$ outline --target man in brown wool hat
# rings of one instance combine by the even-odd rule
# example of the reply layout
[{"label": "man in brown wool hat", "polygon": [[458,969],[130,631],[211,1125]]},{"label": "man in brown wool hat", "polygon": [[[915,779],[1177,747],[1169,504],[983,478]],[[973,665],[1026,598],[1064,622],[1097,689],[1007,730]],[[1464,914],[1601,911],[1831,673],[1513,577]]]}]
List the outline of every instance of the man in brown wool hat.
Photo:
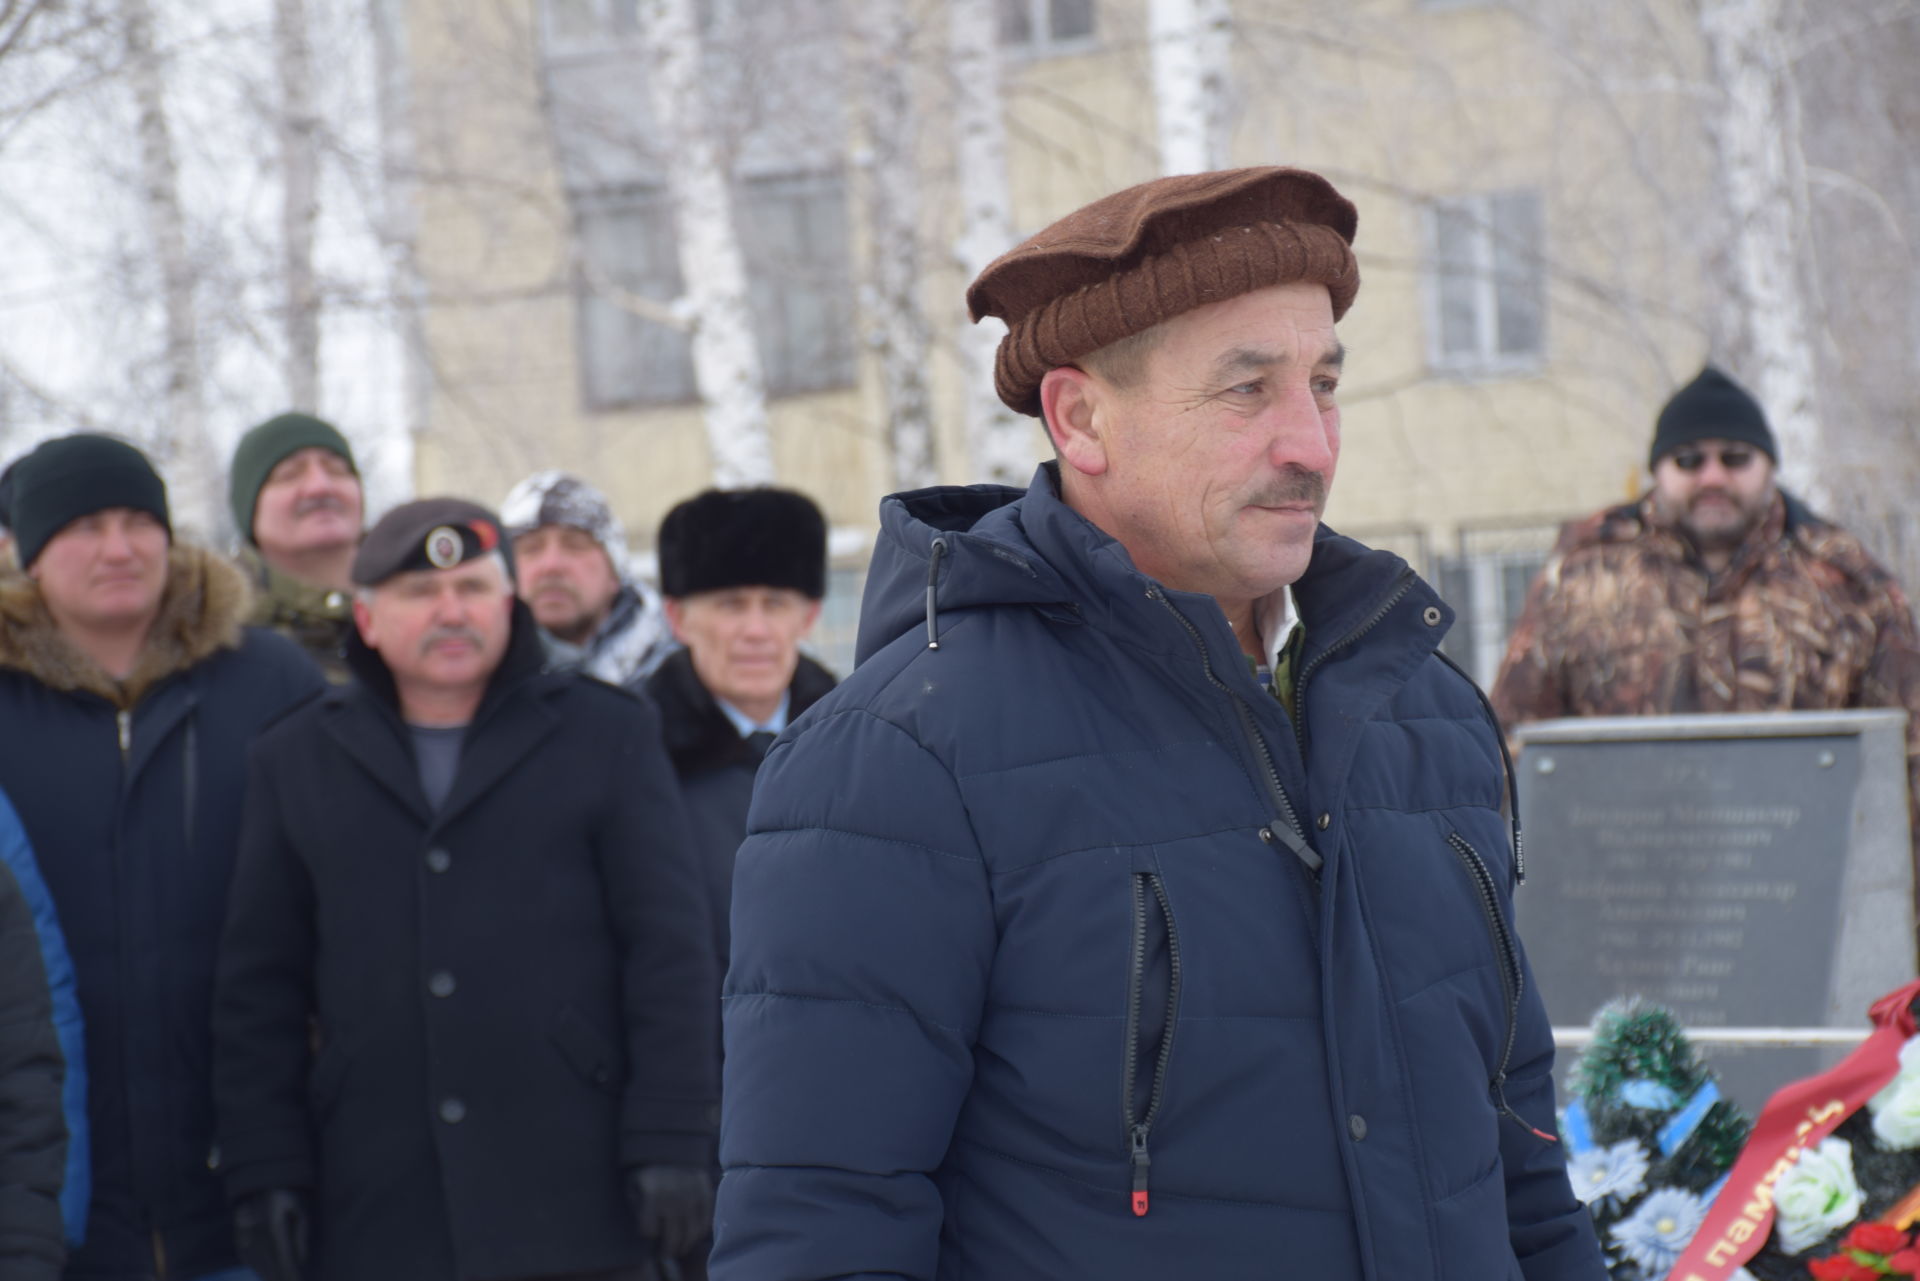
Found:
[{"label": "man in brown wool hat", "polygon": [[734,884],[714,1279],[883,1277],[1041,1281],[1297,1277],[1600,1281],[1606,1269],[1555,1142],[1551,1033],[1510,922],[1520,854],[1501,810],[1509,794],[1498,729],[1473,686],[1436,653],[1453,614],[1401,560],[1337,535],[1319,522],[1339,451],[1340,319],[1356,296],[1355,208],[1317,174],[1266,167],[1168,178],[1110,195],[1047,228],[991,265],[968,291],[973,313],[1007,321],[995,379],[1004,402],[1044,421],[1056,454],[1027,489],[939,488],[887,498],[864,604],[857,670],[777,742],[762,767]]}]

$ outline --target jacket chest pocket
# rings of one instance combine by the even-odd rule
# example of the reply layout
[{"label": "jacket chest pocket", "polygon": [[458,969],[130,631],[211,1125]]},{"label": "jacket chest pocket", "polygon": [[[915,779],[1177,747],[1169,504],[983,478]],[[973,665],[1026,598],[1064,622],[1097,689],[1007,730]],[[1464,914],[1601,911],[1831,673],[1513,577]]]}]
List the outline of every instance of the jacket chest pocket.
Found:
[{"label": "jacket chest pocket", "polygon": [[1176,1029],[1182,977],[1178,931],[1162,879],[1157,872],[1137,872],[1132,875],[1132,930],[1121,1100],[1131,1175],[1130,1199],[1133,1215],[1144,1216],[1148,1210],[1151,1131],[1163,1104]]}]

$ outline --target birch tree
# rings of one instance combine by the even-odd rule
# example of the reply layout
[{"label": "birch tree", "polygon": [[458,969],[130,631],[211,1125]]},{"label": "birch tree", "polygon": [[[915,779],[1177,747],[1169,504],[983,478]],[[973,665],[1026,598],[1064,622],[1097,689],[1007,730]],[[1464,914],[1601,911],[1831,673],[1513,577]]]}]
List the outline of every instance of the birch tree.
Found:
[{"label": "birch tree", "polygon": [[1202,172],[1225,167],[1230,161],[1232,79],[1231,75],[1232,17],[1229,0],[1149,0],[1149,35],[1153,91],[1156,104],[1160,169],[1165,174]]},{"label": "birch tree", "polygon": [[704,56],[694,0],[639,0],[639,22],[647,57],[650,100],[662,134],[685,295],[681,302],[689,326],[696,388],[703,406],[715,486],[730,488],[770,483],[774,472],[763,376],[755,341],[745,265],[737,233],[728,163],[711,126],[705,95]]},{"label": "birch tree", "polygon": [[1778,440],[1786,479],[1815,506],[1824,506],[1828,496],[1818,462],[1823,455],[1820,424],[1815,414],[1816,380],[1810,313],[1803,285],[1803,247],[1807,242],[1805,165],[1798,151],[1798,112],[1785,30],[1786,6],[1781,0],[1702,0],[1699,25],[1717,75],[1719,94],[1708,120],[1717,145],[1731,227],[1732,288],[1728,300],[1735,332],[1743,336],[1758,395]]},{"label": "birch tree", "polygon": [[891,449],[893,483],[899,490],[921,488],[936,482],[935,442],[927,373],[929,350],[928,328],[919,296],[922,270],[919,228],[920,204],[918,116],[913,83],[915,26],[911,10],[899,0],[866,0],[864,14],[862,119],[870,247],[868,278],[863,289],[868,345],[878,361],[886,435]]},{"label": "birch tree", "polygon": [[319,301],[314,259],[315,222],[318,215],[319,156],[316,141],[318,122],[314,97],[312,50],[305,0],[274,0],[273,33],[277,78],[282,97],[277,125],[282,180],[281,265],[285,298],[285,354],[283,364],[289,404],[310,411],[318,406],[320,326]]},{"label": "birch tree", "polygon": [[189,241],[173,135],[167,112],[165,77],[148,0],[121,0],[129,84],[136,111],[141,197],[161,287],[165,369],[163,426],[152,440],[188,524],[210,531],[218,511],[218,463],[207,437],[196,266]]},{"label": "birch tree", "polygon": [[[963,279],[970,282],[1014,242],[994,0],[950,0],[949,63],[954,88],[953,115],[960,226],[954,249]],[[1007,327],[995,317],[971,325],[961,316],[958,343],[962,382],[963,430],[973,479],[1019,486],[1027,481],[1033,463],[1032,424],[1006,407],[994,390],[994,355]]]}]

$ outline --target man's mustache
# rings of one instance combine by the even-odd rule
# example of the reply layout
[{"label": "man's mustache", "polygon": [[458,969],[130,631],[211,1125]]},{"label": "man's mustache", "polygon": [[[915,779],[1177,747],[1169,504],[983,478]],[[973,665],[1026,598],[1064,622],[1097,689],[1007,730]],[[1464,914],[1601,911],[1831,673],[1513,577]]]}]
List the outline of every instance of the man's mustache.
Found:
[{"label": "man's mustache", "polygon": [[1310,503],[1316,512],[1324,508],[1327,492],[1327,481],[1319,473],[1290,464],[1281,476],[1256,492],[1251,499],[1251,504],[1266,507],[1279,507]]},{"label": "man's mustache", "polygon": [[484,648],[485,641],[478,631],[471,627],[463,625],[437,626],[423,638],[420,644],[420,652],[423,656],[437,644],[443,641],[459,641],[467,643],[476,648]]},{"label": "man's mustache", "polygon": [[543,575],[532,583],[528,595],[536,595],[549,590],[559,591],[578,603],[582,596],[571,581],[559,575]]},{"label": "man's mustache", "polygon": [[344,514],[347,510],[344,503],[334,494],[323,494],[300,500],[293,511],[296,516],[302,516],[325,510],[335,511]]}]

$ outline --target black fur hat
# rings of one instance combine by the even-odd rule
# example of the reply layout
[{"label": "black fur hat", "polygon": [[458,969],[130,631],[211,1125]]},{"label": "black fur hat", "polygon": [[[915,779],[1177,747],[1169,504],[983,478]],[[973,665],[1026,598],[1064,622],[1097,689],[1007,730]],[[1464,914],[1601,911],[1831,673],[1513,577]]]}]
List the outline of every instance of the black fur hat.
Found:
[{"label": "black fur hat", "polygon": [[817,600],[825,595],[827,559],[827,526],[819,507],[796,491],[764,487],[738,490],[707,490],[673,507],[661,524],[657,545],[662,594],[675,598],[732,587],[761,586],[789,588]]}]

